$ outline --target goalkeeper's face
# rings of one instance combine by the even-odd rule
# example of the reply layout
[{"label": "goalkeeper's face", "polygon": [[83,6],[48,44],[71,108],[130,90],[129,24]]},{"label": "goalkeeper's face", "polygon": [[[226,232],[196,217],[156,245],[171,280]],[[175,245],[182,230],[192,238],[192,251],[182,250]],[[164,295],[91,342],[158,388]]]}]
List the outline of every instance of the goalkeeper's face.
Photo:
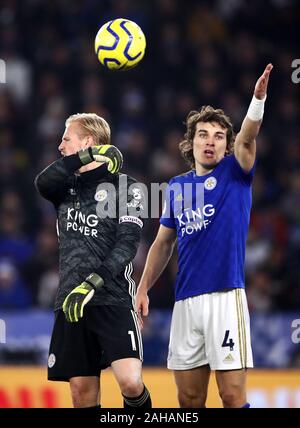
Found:
[{"label": "goalkeeper's face", "polygon": [[222,128],[218,123],[214,122],[199,122],[196,126],[195,134],[193,142],[193,152],[196,164],[200,164],[204,168],[208,170],[213,168],[222,160],[225,155],[226,147],[227,143],[226,136],[226,129]]},{"label": "goalkeeper's face", "polygon": [[64,133],[62,137],[62,140],[58,148],[62,156],[69,156],[76,153],[80,150],[89,147],[92,143],[92,137],[88,136],[83,136],[82,131],[80,124],[75,122],[71,122],[66,128]]}]

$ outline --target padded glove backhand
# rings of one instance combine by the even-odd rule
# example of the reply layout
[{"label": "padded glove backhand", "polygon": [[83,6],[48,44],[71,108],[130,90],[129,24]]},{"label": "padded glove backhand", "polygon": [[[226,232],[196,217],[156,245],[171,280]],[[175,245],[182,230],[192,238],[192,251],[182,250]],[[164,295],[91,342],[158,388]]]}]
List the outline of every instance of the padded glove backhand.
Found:
[{"label": "padded glove backhand", "polygon": [[78,153],[81,160],[84,165],[89,163],[93,161],[100,162],[104,162],[108,163],[108,171],[114,174],[120,171],[122,167],[123,163],[123,158],[122,154],[118,148],[112,145],[99,145],[97,146],[92,146],[87,149],[81,150]]},{"label": "padded glove backhand", "polygon": [[71,291],[65,299],[63,305],[63,309],[67,322],[76,322],[83,317],[83,310],[85,305],[90,301],[93,296],[95,292],[94,288],[86,282],[84,282],[78,286]]},{"label": "padded glove backhand", "polygon": [[96,273],[91,273],[86,279],[85,281],[71,291],[64,300],[62,309],[68,322],[76,322],[83,317],[83,310],[85,306],[92,298],[95,292],[99,290],[103,286],[104,282],[101,276]]}]

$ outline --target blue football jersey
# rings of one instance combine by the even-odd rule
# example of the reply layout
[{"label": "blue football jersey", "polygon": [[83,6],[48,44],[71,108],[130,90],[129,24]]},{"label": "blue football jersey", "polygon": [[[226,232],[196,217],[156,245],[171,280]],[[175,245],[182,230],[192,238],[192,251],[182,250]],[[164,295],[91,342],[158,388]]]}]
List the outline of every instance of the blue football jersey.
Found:
[{"label": "blue football jersey", "polygon": [[167,188],[164,209],[160,220],[161,224],[167,227],[176,229],[178,248],[178,269],[175,288],[175,297],[176,301],[201,294],[219,291],[228,288],[245,288],[244,272],[245,250],[249,224],[252,199],[251,188],[255,165],[250,172],[246,172],[241,168],[234,155],[230,155],[223,158],[211,173],[197,177],[195,169],[184,174],[171,179]]}]

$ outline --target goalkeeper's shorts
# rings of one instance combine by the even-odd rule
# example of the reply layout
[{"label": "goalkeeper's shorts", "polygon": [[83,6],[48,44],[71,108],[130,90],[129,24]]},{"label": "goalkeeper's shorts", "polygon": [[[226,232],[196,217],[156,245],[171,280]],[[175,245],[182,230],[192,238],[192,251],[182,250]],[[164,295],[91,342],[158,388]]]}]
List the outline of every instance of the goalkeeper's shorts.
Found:
[{"label": "goalkeeper's shorts", "polygon": [[102,306],[86,306],[84,310],[84,316],[77,323],[70,323],[66,321],[63,311],[60,310],[55,313],[55,322],[50,345],[48,361],[48,380],[67,381],[72,377],[79,376],[100,376],[101,370],[110,366],[113,361],[125,358],[135,358],[143,360],[143,353],[141,333],[138,322],[137,314],[132,309],[116,306]]}]

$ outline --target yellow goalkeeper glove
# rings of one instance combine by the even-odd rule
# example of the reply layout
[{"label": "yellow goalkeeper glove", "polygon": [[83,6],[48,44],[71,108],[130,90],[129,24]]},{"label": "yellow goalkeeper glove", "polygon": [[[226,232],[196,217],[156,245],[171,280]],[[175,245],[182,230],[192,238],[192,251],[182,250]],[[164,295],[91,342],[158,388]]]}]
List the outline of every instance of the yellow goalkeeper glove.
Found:
[{"label": "yellow goalkeeper glove", "polygon": [[100,162],[104,162],[108,164],[108,171],[114,174],[120,171],[122,167],[123,163],[123,158],[122,154],[118,148],[112,145],[98,145],[96,146],[92,146],[87,149],[80,150],[78,153],[81,161],[84,165],[89,163],[93,161]]},{"label": "yellow goalkeeper glove", "polygon": [[95,292],[96,291],[103,286],[104,282],[102,278],[98,275],[92,272],[83,283],[76,287],[68,294],[63,303],[63,311],[68,322],[76,322],[83,317],[83,311],[85,306],[92,298]]}]

